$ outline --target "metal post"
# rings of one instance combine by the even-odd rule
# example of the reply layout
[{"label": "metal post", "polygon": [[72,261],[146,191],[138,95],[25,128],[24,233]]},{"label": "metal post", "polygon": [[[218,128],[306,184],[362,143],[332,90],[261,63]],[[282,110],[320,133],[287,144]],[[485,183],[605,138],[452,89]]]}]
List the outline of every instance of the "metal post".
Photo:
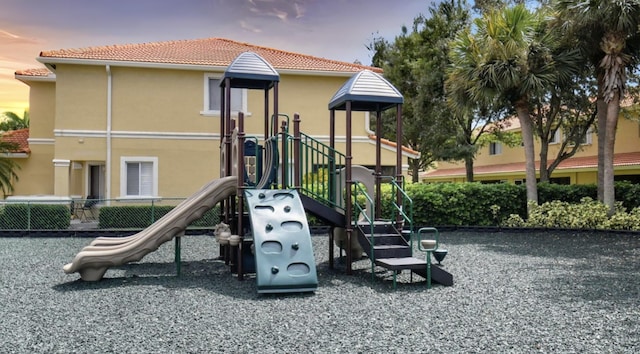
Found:
[{"label": "metal post", "polygon": [[346,274],[351,275],[352,273],[352,259],[351,254],[352,250],[351,243],[353,229],[352,226],[352,172],[352,129],[351,125],[352,121],[351,108],[351,101],[346,101],[346,155],[345,159],[346,165],[346,181],[345,185],[346,189],[346,206],[345,210],[346,228],[346,240],[347,244],[346,253]]},{"label": "metal post", "polygon": [[[330,112],[330,136],[329,136],[331,149],[330,154],[331,154],[329,164],[329,200],[336,204],[336,187],[335,144],[335,110],[331,109]],[[329,237],[329,266],[332,270],[334,267],[334,238],[333,231],[331,231]]]},{"label": "metal post", "polygon": [[283,120],[281,124],[282,148],[282,156],[281,179],[282,177],[281,184],[282,188],[288,188],[288,167],[289,163],[288,159],[287,138],[287,120]]},{"label": "metal post", "polygon": [[244,279],[242,264],[242,258],[243,232],[243,223],[244,201],[244,144],[245,140],[244,123],[244,113],[239,111],[238,116],[238,157],[239,161],[237,161],[238,165],[238,184],[237,193],[238,209],[237,213],[238,217],[238,228],[237,233],[240,238],[238,249],[238,277],[239,281]]},{"label": "metal post", "polygon": [[381,163],[382,165],[381,152],[381,141],[383,134],[382,115],[379,106],[376,112],[376,157],[375,180],[375,212],[374,219],[381,219],[381,188],[382,170]]},{"label": "metal post", "polygon": [[301,169],[300,144],[301,139],[300,134],[300,124],[301,122],[299,113],[294,113],[294,132],[293,143],[294,173],[294,177],[293,186],[299,193],[301,186]]},{"label": "metal post", "polygon": [[[398,103],[396,113],[396,182],[399,188],[396,189],[396,199],[397,205],[402,206],[402,197],[400,189],[402,185],[403,176],[402,173],[402,141],[403,135],[402,128],[402,106]],[[402,216],[398,210],[396,218],[396,226],[400,227],[402,219]]]},{"label": "metal post", "polygon": [[181,237],[176,235],[175,240],[175,250],[174,261],[176,265],[176,272],[178,277],[180,277],[181,273]]}]

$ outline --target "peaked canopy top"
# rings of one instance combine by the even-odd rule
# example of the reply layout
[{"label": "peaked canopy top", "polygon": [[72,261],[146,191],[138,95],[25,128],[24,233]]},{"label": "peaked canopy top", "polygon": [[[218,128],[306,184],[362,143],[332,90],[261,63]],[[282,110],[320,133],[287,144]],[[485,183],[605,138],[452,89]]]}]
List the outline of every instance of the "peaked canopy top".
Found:
[{"label": "peaked canopy top", "polygon": [[269,89],[277,82],[279,82],[280,78],[279,74],[266,60],[256,53],[247,51],[242,53],[236,57],[226,69],[221,84],[224,88],[226,78],[230,78],[231,82],[230,86],[233,88],[258,89]]},{"label": "peaked canopy top", "polygon": [[328,106],[330,110],[346,110],[346,102],[351,101],[351,110],[356,111],[371,111],[384,110],[403,103],[404,100],[402,94],[390,83],[380,75],[369,70],[362,70],[351,77],[335,94],[330,101]]}]

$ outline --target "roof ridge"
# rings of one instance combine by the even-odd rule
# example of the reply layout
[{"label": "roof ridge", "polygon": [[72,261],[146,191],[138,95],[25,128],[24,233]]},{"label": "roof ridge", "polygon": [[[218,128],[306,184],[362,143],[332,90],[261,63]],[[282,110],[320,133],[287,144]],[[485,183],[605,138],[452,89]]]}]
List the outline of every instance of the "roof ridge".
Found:
[{"label": "roof ridge", "polygon": [[223,38],[216,38],[224,41],[231,42],[245,45],[265,50],[294,55],[307,58],[314,59],[320,59],[329,62],[337,64],[348,64],[365,69],[371,69],[371,68],[379,70],[380,72],[382,71],[379,67],[370,66],[362,64],[351,63],[322,57],[315,56],[307,54],[289,51],[266,46],[256,45],[251,43],[245,42],[241,42],[229,39]]},{"label": "roof ridge", "polygon": [[[235,49],[243,49],[246,51],[254,51],[270,53],[277,57],[288,57],[297,58],[300,62],[312,61],[323,63],[328,67],[334,66],[348,68],[348,71],[355,71],[368,69],[375,72],[381,73],[382,69],[376,67],[360,64],[347,62],[274,48],[220,37],[185,39],[137,43],[117,44],[98,46],[78,47],[74,48],[40,51],[40,57],[49,58],[71,58],[98,59],[102,56],[104,60],[113,60],[118,55],[117,51],[131,51],[146,52],[144,48],[169,48],[175,44],[183,45],[182,49],[191,47],[188,44],[206,44],[192,47],[197,48],[207,47],[207,43],[214,50],[218,49],[229,50],[225,45],[235,46]],[[157,62],[161,61],[164,59],[155,57],[148,61]],[[165,59],[171,61],[169,57]],[[195,57],[194,61],[199,61]]]}]

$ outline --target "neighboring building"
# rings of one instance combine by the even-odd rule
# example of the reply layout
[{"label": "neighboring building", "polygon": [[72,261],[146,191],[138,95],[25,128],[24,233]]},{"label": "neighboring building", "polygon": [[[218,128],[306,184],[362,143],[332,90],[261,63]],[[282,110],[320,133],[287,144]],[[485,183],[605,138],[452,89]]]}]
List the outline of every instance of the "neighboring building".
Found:
[{"label": "neighboring building", "polygon": [[[502,182],[524,184],[525,177],[524,146],[511,147],[495,142],[481,148],[474,162],[474,180],[483,183],[498,183]],[[615,180],[625,180],[640,184],[640,124],[638,120],[631,120],[626,118],[621,114],[619,119],[616,140],[614,162]],[[580,150],[571,158],[561,162],[553,172],[550,179],[552,183],[568,184],[597,184],[597,159],[598,151],[597,136],[594,131],[590,131],[585,138]],[[421,173],[420,180],[424,182],[466,182],[466,172],[463,161],[451,163],[439,162],[436,169]],[[549,144],[548,165],[553,162],[557,153],[562,136],[560,129],[555,138],[555,143]],[[520,127],[518,119],[512,119],[509,131],[520,132]],[[539,139],[535,139],[535,147],[536,157],[539,158],[540,144]],[[536,159],[536,170],[539,177],[539,161]]]},{"label": "neighboring building", "polygon": [[[245,51],[255,52],[269,62],[280,74],[278,113],[301,115],[301,131],[328,144],[329,126],[328,102],[337,90],[355,73],[364,69],[380,72],[378,68],[330,60],[217,38],[206,39],[109,46],[41,52],[37,60],[48,68],[19,71],[15,73],[15,78],[30,86],[30,117],[29,156],[21,161],[20,180],[15,186],[15,195],[93,196],[110,199],[127,199],[189,196],[209,180],[219,177],[220,156],[219,141],[219,79],[232,60]],[[232,97],[232,110],[246,112],[245,129],[248,135],[263,138],[264,91],[237,90]],[[369,113],[355,113],[353,117],[353,164],[375,165],[375,139],[369,129]],[[387,143],[383,153],[383,165],[395,166],[395,144]],[[344,152],[345,126],[337,114],[337,149]],[[417,158],[418,152],[403,148],[404,157]]]}]

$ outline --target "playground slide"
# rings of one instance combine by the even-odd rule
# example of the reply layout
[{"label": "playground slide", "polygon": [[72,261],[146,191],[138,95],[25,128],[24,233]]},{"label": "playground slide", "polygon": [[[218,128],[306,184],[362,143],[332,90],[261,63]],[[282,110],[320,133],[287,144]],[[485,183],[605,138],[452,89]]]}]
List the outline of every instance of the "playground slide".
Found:
[{"label": "playground slide", "polygon": [[68,274],[78,272],[84,281],[99,281],[103,276],[108,268],[140,260],[147,254],[156,250],[162,244],[174,238],[183,234],[187,226],[193,221],[199,218],[223,199],[236,193],[237,180],[235,176],[214,179],[191,196],[179,204],[168,213],[147,228],[134,235],[122,238],[98,238],[88,246],[84,247],[75,257],[72,262],[63,267],[64,272]]},{"label": "playground slide", "polygon": [[318,282],[315,261],[309,228],[303,205],[296,190],[266,190],[245,190],[245,196],[252,229],[255,248],[256,276],[258,293],[308,292],[317,290]]}]

